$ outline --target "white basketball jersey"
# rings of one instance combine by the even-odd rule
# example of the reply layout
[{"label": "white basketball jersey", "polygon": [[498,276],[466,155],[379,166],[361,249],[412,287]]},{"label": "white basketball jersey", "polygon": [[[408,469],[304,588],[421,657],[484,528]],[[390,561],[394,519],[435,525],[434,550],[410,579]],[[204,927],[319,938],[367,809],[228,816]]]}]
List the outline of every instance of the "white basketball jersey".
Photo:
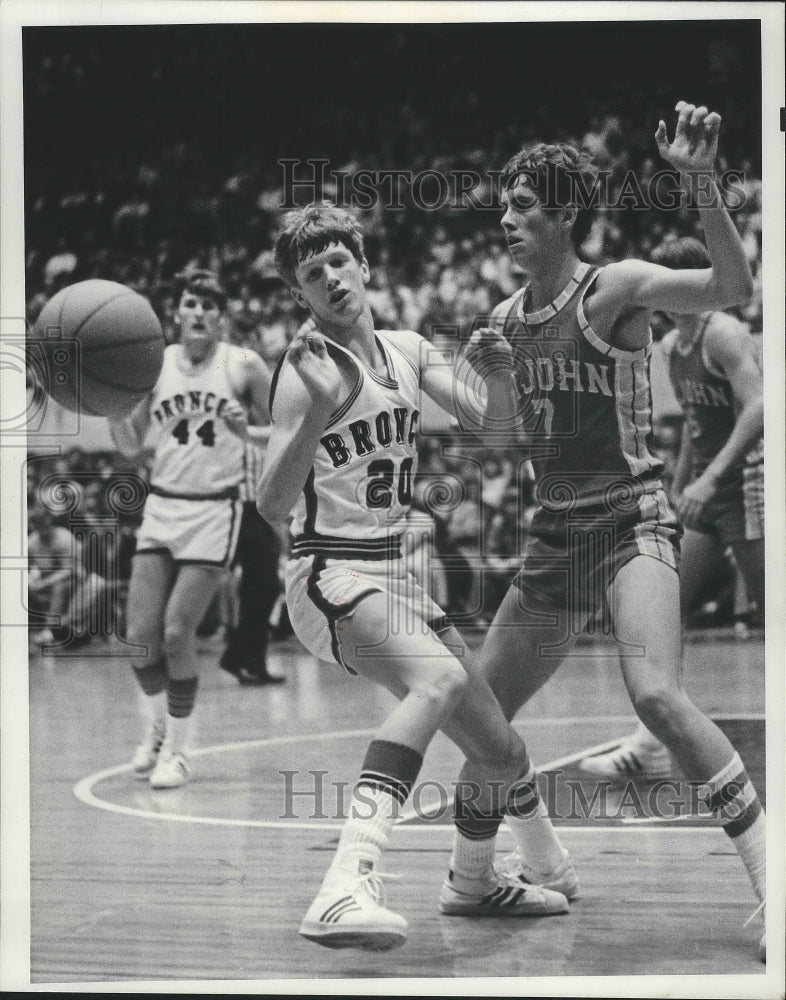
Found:
[{"label": "white basketball jersey", "polygon": [[347,399],[332,416],[320,440],[310,474],[293,513],[291,530],[294,537],[293,554],[316,549],[339,558],[359,552],[378,553],[382,559],[388,551],[388,539],[404,531],[406,514],[410,506],[417,459],[415,440],[420,407],[419,335],[409,331],[376,331],[377,342],[386,360],[388,375],[382,376],[368,368],[353,353],[326,339],[328,353],[338,360],[342,354],[357,374],[357,380]]},{"label": "white basketball jersey", "polygon": [[154,438],[155,453],[150,479],[151,487],[165,493],[195,499],[217,497],[235,492],[244,475],[245,443],[228,428],[222,414],[234,394],[229,375],[230,359],[241,349],[220,341],[212,358],[201,365],[191,366],[187,361],[179,344],[170,345],[165,349],[163,367],[149,403],[150,425]]}]

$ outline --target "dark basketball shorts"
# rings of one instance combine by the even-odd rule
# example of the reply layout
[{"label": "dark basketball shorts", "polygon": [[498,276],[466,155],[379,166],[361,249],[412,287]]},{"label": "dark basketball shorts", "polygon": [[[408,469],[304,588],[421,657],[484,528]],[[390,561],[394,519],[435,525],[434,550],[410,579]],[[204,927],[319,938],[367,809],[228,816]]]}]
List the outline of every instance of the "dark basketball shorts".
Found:
[{"label": "dark basketball shorts", "polygon": [[533,603],[576,612],[593,612],[602,607],[608,588],[621,568],[637,556],[649,556],[678,571],[680,546],[683,531],[664,489],[659,489],[636,498],[634,509],[610,515],[607,510],[589,509],[572,511],[567,515],[536,514],[533,524],[533,533],[525,545],[523,565],[513,582],[527,602],[528,597]]},{"label": "dark basketball shorts", "polygon": [[715,495],[703,509],[700,516],[690,527],[699,532],[715,536],[724,546],[743,540],[758,540],[764,538],[764,479],[763,464],[743,468],[741,475],[732,482],[722,486]]}]

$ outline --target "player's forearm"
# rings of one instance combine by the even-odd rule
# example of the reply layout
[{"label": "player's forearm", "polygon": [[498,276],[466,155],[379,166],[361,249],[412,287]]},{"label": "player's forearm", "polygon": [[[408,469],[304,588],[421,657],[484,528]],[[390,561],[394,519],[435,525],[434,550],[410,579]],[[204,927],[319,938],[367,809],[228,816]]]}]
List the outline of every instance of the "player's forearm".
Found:
[{"label": "player's forearm", "polygon": [[699,214],[707,250],[712,263],[713,283],[717,295],[716,304],[718,308],[747,304],[753,295],[753,277],[742,240],[724,204],[713,175],[701,172],[682,176],[682,183],[690,191]]},{"label": "player's forearm", "polygon": [[723,447],[708,465],[705,475],[719,479],[727,470],[740,463],[762,437],[764,428],[764,420],[763,399],[759,398],[748,402],[738,416],[734,429]]},{"label": "player's forearm", "polygon": [[126,457],[135,457],[141,449],[143,442],[133,421],[128,418],[117,420],[109,420],[109,426],[112,439],[117,449]]},{"label": "player's forearm", "polygon": [[689,436],[687,427],[684,427],[682,433],[682,440],[678,456],[672,481],[671,490],[672,497],[676,498],[681,494],[690,479],[692,462],[692,447]]},{"label": "player's forearm", "polygon": [[259,514],[270,523],[286,521],[298,501],[311,469],[320,438],[324,431],[324,421],[313,421],[305,420],[284,447],[272,454],[269,449],[256,492],[256,503]]},{"label": "player's forearm", "polygon": [[519,398],[513,372],[509,372],[488,377],[485,382],[487,395],[486,403],[482,417],[482,428],[484,432],[510,432],[519,434],[521,426]]},{"label": "player's forearm", "polygon": [[270,438],[272,431],[272,425],[259,426],[249,425],[246,429],[246,436],[248,441],[253,444],[260,445],[266,445]]},{"label": "player's forearm", "polygon": [[29,592],[34,593],[44,591],[55,585],[71,578],[74,573],[73,568],[67,567],[56,571],[29,584],[28,588]]}]

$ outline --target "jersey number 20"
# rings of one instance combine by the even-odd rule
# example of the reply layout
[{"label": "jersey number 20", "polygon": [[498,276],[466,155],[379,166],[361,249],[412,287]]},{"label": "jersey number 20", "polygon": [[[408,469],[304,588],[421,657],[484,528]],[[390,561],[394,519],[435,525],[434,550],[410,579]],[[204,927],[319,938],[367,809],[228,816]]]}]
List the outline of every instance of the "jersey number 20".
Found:
[{"label": "jersey number 20", "polygon": [[[368,470],[371,478],[367,484],[366,493],[366,501],[368,509],[383,509],[392,507],[395,472],[395,464],[389,459],[379,459],[369,463]],[[413,460],[410,456],[402,461],[399,469],[396,490],[399,504],[408,505],[411,501],[412,495],[411,472]]]}]

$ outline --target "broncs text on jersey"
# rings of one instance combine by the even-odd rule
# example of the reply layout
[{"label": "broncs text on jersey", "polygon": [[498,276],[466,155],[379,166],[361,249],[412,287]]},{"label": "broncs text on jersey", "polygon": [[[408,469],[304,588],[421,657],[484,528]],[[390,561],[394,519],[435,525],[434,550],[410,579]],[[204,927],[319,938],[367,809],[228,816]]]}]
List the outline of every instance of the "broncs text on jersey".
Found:
[{"label": "broncs text on jersey", "polygon": [[392,443],[413,445],[415,439],[417,423],[420,415],[417,409],[410,411],[405,407],[394,407],[392,412],[382,411],[376,415],[373,424],[363,418],[348,423],[346,435],[331,431],[320,439],[335,469],[346,465],[354,455],[361,457],[376,451],[378,445],[384,448],[390,447]]}]

